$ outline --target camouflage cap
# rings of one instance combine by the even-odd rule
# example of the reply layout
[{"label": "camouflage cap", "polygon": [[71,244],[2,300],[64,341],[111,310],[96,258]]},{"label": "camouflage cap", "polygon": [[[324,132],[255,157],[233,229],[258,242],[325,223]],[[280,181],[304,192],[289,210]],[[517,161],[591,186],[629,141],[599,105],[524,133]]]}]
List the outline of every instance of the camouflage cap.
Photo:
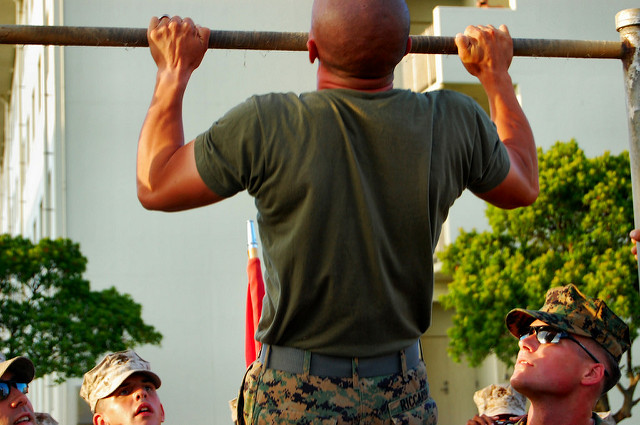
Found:
[{"label": "camouflage cap", "polygon": [[150,364],[144,360],[131,350],[107,354],[102,361],[95,367],[84,375],[83,382],[80,391],[80,395],[89,405],[94,414],[97,401],[110,395],[131,375],[135,373],[142,373],[148,376],[158,389],[161,385],[161,381],[159,377],[150,370]]},{"label": "camouflage cap", "polygon": [[521,394],[515,390],[508,384],[493,384],[475,392],[473,398],[478,410],[479,415],[495,416],[508,414],[512,416],[521,416],[526,414],[526,398]]},{"label": "camouflage cap", "polygon": [[20,381],[23,383],[28,383],[32,381],[35,375],[35,368],[31,360],[25,357],[20,356],[7,360],[4,355],[0,354],[0,378],[9,370],[12,374],[12,380],[16,381]]},{"label": "camouflage cap", "polygon": [[588,298],[572,284],[566,286],[552,288],[547,291],[545,305],[539,310],[513,309],[506,317],[506,324],[509,330],[514,336],[519,337],[530,324],[537,319],[559,329],[575,334],[592,338],[608,352],[619,362],[623,353],[630,348],[629,329],[626,323],[612,312],[603,301],[595,298]]}]

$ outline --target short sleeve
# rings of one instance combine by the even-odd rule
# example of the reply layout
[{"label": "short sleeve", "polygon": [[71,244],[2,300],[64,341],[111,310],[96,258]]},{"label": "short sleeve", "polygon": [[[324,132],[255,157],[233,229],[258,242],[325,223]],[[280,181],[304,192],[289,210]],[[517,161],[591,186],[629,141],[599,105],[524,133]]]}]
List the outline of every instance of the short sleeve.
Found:
[{"label": "short sleeve", "polygon": [[205,184],[218,195],[225,197],[229,197],[243,190],[254,191],[259,187],[263,178],[262,133],[260,121],[255,104],[255,99],[251,98],[231,110],[215,123],[205,132],[196,137],[194,147],[194,152],[197,169]]},{"label": "short sleeve", "polygon": [[495,125],[486,113],[479,105],[475,104],[476,129],[475,131],[473,153],[471,165],[471,169],[468,182],[468,188],[475,193],[483,193],[489,191],[499,185],[506,177],[510,168],[510,161],[507,150],[498,135]]}]

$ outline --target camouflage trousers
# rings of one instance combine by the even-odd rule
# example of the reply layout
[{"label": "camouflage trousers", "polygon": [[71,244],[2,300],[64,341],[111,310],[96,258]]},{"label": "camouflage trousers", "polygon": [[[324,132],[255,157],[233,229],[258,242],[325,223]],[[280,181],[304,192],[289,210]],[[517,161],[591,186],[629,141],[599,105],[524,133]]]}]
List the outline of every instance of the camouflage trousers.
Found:
[{"label": "camouflage trousers", "polygon": [[416,424],[435,425],[437,421],[437,408],[434,400],[430,397],[425,366],[422,361],[413,369],[402,373],[371,378],[358,377],[356,373],[350,378],[320,377],[304,374],[294,374],[264,367],[258,360],[248,367],[238,399],[238,423],[247,425],[328,424],[390,425],[395,424],[412,425]]}]

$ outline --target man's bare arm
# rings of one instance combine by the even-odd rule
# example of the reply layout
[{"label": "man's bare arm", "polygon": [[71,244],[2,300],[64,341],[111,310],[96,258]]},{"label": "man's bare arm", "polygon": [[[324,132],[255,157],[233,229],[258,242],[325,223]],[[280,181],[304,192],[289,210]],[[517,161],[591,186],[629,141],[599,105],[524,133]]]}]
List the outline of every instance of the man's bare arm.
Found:
[{"label": "man's bare arm", "polygon": [[497,29],[491,26],[469,26],[464,33],[456,35],[456,43],[462,63],[468,71],[479,79],[484,88],[489,100],[491,117],[497,128],[498,133],[507,150],[512,165],[505,180],[492,190],[476,195],[492,204],[502,208],[513,208],[530,205],[537,199],[539,191],[537,155],[533,134],[527,119],[515,95],[511,78],[508,72],[513,53],[512,40],[505,25]]},{"label": "man's bare arm", "polygon": [[207,50],[209,30],[196,25],[189,19],[163,17],[159,19],[154,17],[151,21],[147,33],[152,56],[158,67],[153,97],[141,130],[138,144],[137,167],[137,191],[140,202],[146,209],[173,211],[188,209],[210,204],[223,199],[208,188],[201,178],[196,167],[192,142],[185,145],[182,116],[182,104],[185,91],[191,74],[200,64]]}]

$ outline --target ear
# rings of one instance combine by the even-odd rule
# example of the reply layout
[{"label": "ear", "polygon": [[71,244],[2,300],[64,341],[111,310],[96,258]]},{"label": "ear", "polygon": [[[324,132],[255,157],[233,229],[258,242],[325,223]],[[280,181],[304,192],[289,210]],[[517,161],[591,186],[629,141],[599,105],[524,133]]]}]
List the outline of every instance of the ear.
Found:
[{"label": "ear", "polygon": [[95,413],[93,416],[93,425],[108,425],[107,423],[100,413]]},{"label": "ear", "polygon": [[407,42],[405,54],[405,56],[410,53],[412,45],[412,38],[410,37],[408,37]]},{"label": "ear", "polygon": [[310,63],[314,63],[317,58],[319,58],[316,44],[313,38],[310,37],[307,42],[307,48],[309,56]]},{"label": "ear", "polygon": [[600,363],[592,363],[589,367],[584,373],[582,381],[583,385],[597,385],[604,381],[605,377],[605,366]]},{"label": "ear", "polygon": [[165,418],[165,414],[164,409],[162,404],[160,404],[161,414],[161,423],[164,422]]}]

